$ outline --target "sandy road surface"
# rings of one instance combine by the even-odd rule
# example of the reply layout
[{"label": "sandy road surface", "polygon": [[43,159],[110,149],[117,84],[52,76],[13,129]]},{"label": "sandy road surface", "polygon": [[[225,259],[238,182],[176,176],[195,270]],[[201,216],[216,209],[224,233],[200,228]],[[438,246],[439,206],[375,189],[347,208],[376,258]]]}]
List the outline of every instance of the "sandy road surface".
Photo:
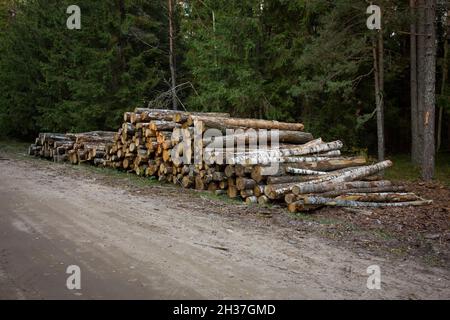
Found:
[{"label": "sandy road surface", "polygon": [[[195,209],[196,198],[188,196],[182,189],[155,189],[154,195],[133,195],[121,186],[110,186],[97,180],[96,173],[61,177],[58,172],[61,165],[40,162],[37,169],[32,161],[4,159],[0,162],[0,299],[117,299],[121,298],[166,299],[192,298],[219,299],[247,299],[386,298],[416,299],[421,298],[450,298],[450,274],[448,270],[428,268],[411,261],[391,261],[366,254],[356,254],[313,237],[270,224],[252,223],[237,216],[221,215],[218,204]],[[66,267],[77,264],[81,269],[82,290],[69,291],[66,287]],[[366,268],[373,264],[380,265],[382,273],[382,290],[368,290]]]}]

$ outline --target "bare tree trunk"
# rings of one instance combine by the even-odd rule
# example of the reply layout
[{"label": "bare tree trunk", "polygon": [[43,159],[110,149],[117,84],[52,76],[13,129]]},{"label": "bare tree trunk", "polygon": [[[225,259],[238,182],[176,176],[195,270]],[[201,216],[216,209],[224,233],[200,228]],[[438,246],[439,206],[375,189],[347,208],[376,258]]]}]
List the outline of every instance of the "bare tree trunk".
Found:
[{"label": "bare tree trunk", "polygon": [[[449,48],[448,42],[450,41],[448,40],[449,34],[449,27],[448,29],[447,24],[446,20],[444,24],[446,27],[446,29],[444,33],[444,59],[442,69],[442,76],[441,91],[441,95],[445,95],[445,89],[447,85],[448,70]],[[437,152],[439,151],[441,146],[442,140],[442,133],[443,111],[443,106],[442,103],[439,107],[438,129],[437,134],[437,149],[436,147]],[[445,18],[448,19],[447,15]]]},{"label": "bare tree trunk", "polygon": [[425,84],[424,79],[425,69],[424,65],[425,57],[425,8],[425,0],[417,0],[417,9],[418,13],[417,26],[417,92],[417,121],[418,125],[417,144],[417,154],[413,155],[414,163],[421,166],[422,165],[423,157],[424,140],[423,139],[424,129],[423,125],[424,105]]},{"label": "bare tree trunk", "polygon": [[379,74],[379,85],[380,95],[379,106],[377,114],[377,120],[378,142],[378,161],[385,161],[385,141],[384,118],[384,47],[383,30],[378,30],[378,52]]},{"label": "bare tree trunk", "polygon": [[411,101],[411,161],[416,164],[419,162],[419,158],[418,153],[419,153],[418,136],[418,97],[417,74],[417,34],[416,9],[416,0],[410,0],[411,12],[414,20],[412,21],[410,29],[410,53],[411,59],[410,64],[411,70],[410,79]]},{"label": "bare tree trunk", "polygon": [[378,157],[379,161],[383,161],[385,157],[384,138],[384,99],[383,95],[384,83],[384,58],[383,54],[384,48],[383,41],[382,30],[379,30],[377,37],[373,39],[373,47],[374,69],[375,91],[376,104],[377,114],[377,130],[378,152]]},{"label": "bare tree trunk", "polygon": [[435,105],[436,99],[435,95],[436,77],[436,0],[427,0],[426,2],[425,15],[426,29],[424,72],[425,91],[424,94],[424,112],[423,116],[424,136],[424,143],[422,165],[422,177],[426,182],[432,179],[434,175],[435,157]]},{"label": "bare tree trunk", "polygon": [[168,0],[169,22],[169,58],[171,75],[172,97],[173,110],[177,110],[178,108],[178,104],[176,92],[176,72],[175,68],[174,49],[174,39],[173,16],[173,5],[172,0]]}]

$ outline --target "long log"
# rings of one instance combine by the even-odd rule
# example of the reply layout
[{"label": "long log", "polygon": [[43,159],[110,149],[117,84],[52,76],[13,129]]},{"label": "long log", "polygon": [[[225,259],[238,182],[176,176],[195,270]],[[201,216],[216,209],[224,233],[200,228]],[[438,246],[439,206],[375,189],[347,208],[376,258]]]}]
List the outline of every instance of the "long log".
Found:
[{"label": "long log", "polygon": [[276,121],[264,120],[253,119],[235,118],[214,117],[196,116],[192,116],[193,120],[202,121],[207,128],[215,128],[221,130],[231,128],[247,128],[260,129],[275,130],[298,131],[303,131],[305,125],[298,123],[285,123]]},{"label": "long log", "polygon": [[385,192],[381,193],[354,193],[341,195],[334,199],[337,200],[356,201],[363,202],[406,202],[424,200],[419,197],[413,193],[396,193]]},{"label": "long log", "polygon": [[173,130],[176,128],[180,128],[182,127],[178,124],[172,121],[156,120],[152,120],[150,123],[150,129],[154,131],[168,131]]},{"label": "long log", "polygon": [[305,162],[295,163],[284,163],[278,164],[278,168],[276,171],[272,170],[269,171],[270,167],[265,166],[261,165],[254,166],[252,169],[251,176],[255,181],[260,182],[264,180],[268,176],[284,176],[287,172],[287,168],[293,168],[310,170],[321,171],[333,171],[350,167],[355,167],[365,165],[368,161],[363,157],[355,157],[351,158],[338,158],[332,159],[325,161],[321,161],[309,163]]},{"label": "long log", "polygon": [[326,152],[341,149],[343,145],[341,141],[334,141],[336,142],[326,143],[310,147],[306,147],[302,146],[296,148],[282,149],[277,149],[261,150],[239,153],[227,157],[227,162],[231,164],[254,165],[264,164],[268,164],[276,162],[284,162],[282,159],[287,157],[302,156],[310,154]]},{"label": "long log", "polygon": [[374,207],[378,208],[387,207],[393,207],[416,206],[421,206],[431,204],[434,202],[430,200],[425,200],[402,202],[395,202],[391,203],[387,202],[368,202],[345,200],[339,200],[330,198],[326,198],[314,196],[306,197],[303,200],[304,203],[310,205],[338,206],[341,207]]},{"label": "long log", "polygon": [[227,113],[218,113],[210,112],[212,113],[204,112],[177,112],[172,116],[172,121],[173,121],[177,123],[184,123],[188,126],[190,126],[193,124],[193,120],[192,116],[214,117],[229,118],[231,114]]},{"label": "long log", "polygon": [[[388,181],[375,181],[371,182],[361,181],[355,181],[338,183],[334,183],[324,184],[327,182],[331,182],[333,181],[320,182],[314,181],[302,183],[300,185],[309,184],[308,185],[312,191],[307,192],[303,192],[307,194],[312,193],[321,193],[329,191],[343,190],[365,188],[384,187],[388,186],[392,186],[392,182]],[[273,185],[267,185],[264,191],[265,195],[272,199],[279,199],[289,193],[300,194],[293,191],[295,187],[299,186],[298,183],[285,183],[287,184]],[[320,187],[313,187],[317,185]]]},{"label": "long log", "polygon": [[291,188],[294,194],[299,194],[325,192],[330,191],[336,189],[336,184],[344,182],[354,181],[374,174],[392,166],[392,162],[388,160],[372,165],[368,166],[364,166],[344,173],[339,175],[328,181],[324,181],[319,183],[315,181],[313,182],[309,182],[301,183]]},{"label": "long log", "polygon": [[321,171],[315,171],[311,170],[303,169],[288,167],[286,170],[286,172],[293,174],[304,175],[325,175],[328,173]]},{"label": "long log", "polygon": [[205,139],[204,144],[211,147],[214,145],[216,147],[221,147],[233,145],[240,144],[248,145],[250,142],[255,144],[265,142],[269,143],[273,141],[278,141],[279,143],[302,144],[306,143],[313,140],[312,134],[299,131],[275,130],[270,132],[251,129],[249,130],[241,130],[244,132],[238,132],[230,135],[230,134],[224,136]]},{"label": "long log", "polygon": [[320,196],[329,198],[336,197],[342,195],[357,193],[372,193],[393,192],[400,192],[405,191],[405,187],[403,186],[385,185],[386,186],[371,187],[361,188],[347,189],[343,189],[331,191],[323,193],[320,194]]}]

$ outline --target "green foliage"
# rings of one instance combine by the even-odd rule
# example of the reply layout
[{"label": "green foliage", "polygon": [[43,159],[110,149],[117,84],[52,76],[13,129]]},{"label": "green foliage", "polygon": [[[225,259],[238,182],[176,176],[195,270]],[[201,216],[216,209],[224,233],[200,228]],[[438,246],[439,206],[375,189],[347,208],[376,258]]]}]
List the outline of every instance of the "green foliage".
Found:
[{"label": "green foliage", "polygon": [[107,2],[82,0],[77,3],[81,9],[81,30],[70,30],[66,28],[66,8],[73,2],[62,0],[33,0],[25,2],[17,2],[17,15],[8,19],[6,30],[0,36],[0,67],[2,71],[0,77],[0,126],[1,132],[20,137],[30,136],[39,131],[80,131],[117,128],[123,111],[143,104],[154,97],[159,91],[164,90],[165,59],[164,17],[161,3],[148,0]]},{"label": "green foliage", "polygon": [[[371,153],[376,149],[376,128],[372,42],[375,32],[366,28],[368,0],[184,0],[175,6],[176,43],[175,48],[178,84],[195,89],[178,93],[188,110],[229,112],[236,116],[303,122],[307,130],[328,140],[342,139],[349,151],[364,147]],[[82,15],[82,30],[67,30],[66,25],[68,0],[0,0],[0,133],[18,137],[31,137],[39,131],[76,131],[117,129],[122,112],[145,104],[169,89],[167,0],[78,1]],[[412,20],[406,0],[380,0],[376,3],[383,8],[383,33],[385,49],[385,121],[387,150],[407,152],[410,146],[409,37],[405,32]],[[439,105],[445,108],[443,133],[448,133],[449,91],[437,97]],[[442,26],[439,26],[439,46],[443,43]],[[439,66],[437,79],[439,84],[441,78]]]},{"label": "green foliage", "polygon": [[188,51],[186,55],[186,65],[191,71],[194,85],[201,94],[192,96],[188,103],[197,110],[207,110],[211,111],[228,110],[236,114],[252,116],[256,116],[258,106],[263,100],[262,78],[259,69],[258,52],[261,40],[260,17],[257,1],[193,0],[189,2],[190,15],[185,17],[182,28],[187,37],[185,41],[188,47]]},{"label": "green foliage", "polygon": [[[198,93],[189,98],[187,105],[198,110],[225,111],[238,115],[250,116],[287,121],[300,121],[305,123],[306,129],[316,135],[328,139],[343,139],[349,148],[356,146],[369,146],[372,151],[376,148],[376,117],[371,116],[375,107],[372,41],[376,31],[369,31],[366,26],[368,2],[363,0],[316,1],[296,0],[249,0],[237,1],[189,0],[186,14],[182,20],[182,27],[187,49],[185,65],[191,73],[192,81]],[[377,3],[383,7],[383,31],[385,46],[385,87],[386,125],[388,149],[392,148],[407,151],[409,147],[409,112],[409,37],[399,34],[398,30],[408,30],[411,19],[407,3],[399,0],[381,0]],[[401,138],[396,137],[401,132]]]},{"label": "green foliage", "polygon": [[[183,19],[183,29],[188,47],[186,64],[192,73],[192,81],[200,95],[192,95],[188,105],[200,110],[227,111],[239,115],[253,116],[279,120],[304,122],[308,131],[329,139],[343,139],[349,147],[360,143],[360,138],[369,128],[365,126],[360,115],[373,112],[374,106],[371,35],[366,26],[366,1],[343,0],[337,1],[272,0],[218,1],[188,0],[190,12]],[[387,69],[386,81],[396,77],[392,74],[406,71],[402,66],[399,70]],[[376,122],[373,118],[364,121]]]}]

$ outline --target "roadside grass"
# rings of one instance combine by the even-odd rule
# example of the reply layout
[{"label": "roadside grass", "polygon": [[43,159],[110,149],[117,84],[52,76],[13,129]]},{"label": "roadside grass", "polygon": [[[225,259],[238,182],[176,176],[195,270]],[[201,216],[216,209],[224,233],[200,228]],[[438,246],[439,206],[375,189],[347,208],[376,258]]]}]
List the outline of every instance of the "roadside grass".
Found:
[{"label": "roadside grass", "polygon": [[20,141],[10,140],[0,140],[0,152],[3,152],[8,154],[12,154],[18,156],[26,156],[27,154],[28,148],[31,143],[24,142]]},{"label": "roadside grass", "polygon": [[225,203],[237,205],[235,204],[243,204],[243,202],[241,200],[229,198],[228,196],[224,195],[216,195],[215,193],[207,191],[201,191],[203,192],[199,192],[196,194],[200,197],[203,197],[210,200],[217,201],[225,202]]},{"label": "roadside grass", "polygon": [[[394,166],[386,170],[385,175],[386,179],[399,181],[403,180],[410,181],[420,181],[420,168],[412,163],[410,160],[410,155],[401,154],[403,155],[392,155],[387,158],[390,159],[394,162]],[[450,187],[450,153],[441,153],[437,155],[436,162],[435,180],[440,182],[445,185]]]}]

